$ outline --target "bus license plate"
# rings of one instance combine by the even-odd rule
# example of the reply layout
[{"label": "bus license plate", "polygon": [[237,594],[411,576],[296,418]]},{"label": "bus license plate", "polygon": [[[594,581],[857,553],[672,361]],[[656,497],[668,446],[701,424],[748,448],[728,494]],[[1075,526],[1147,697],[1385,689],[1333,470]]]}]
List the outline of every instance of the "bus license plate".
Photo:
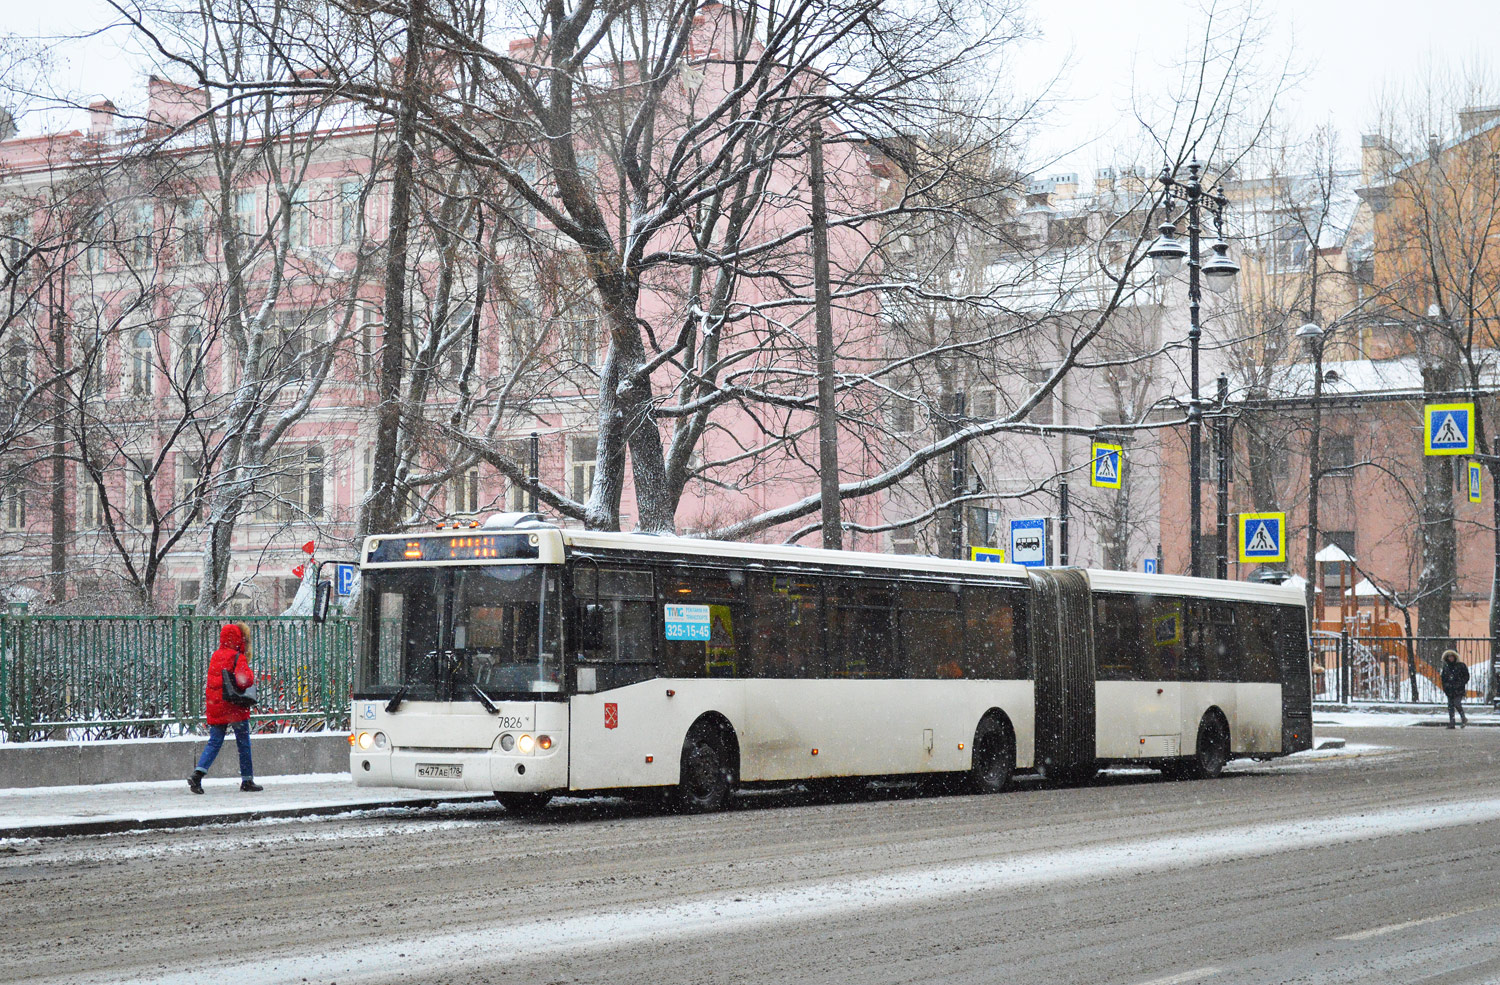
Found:
[{"label": "bus license plate", "polygon": [[450,778],[454,779],[462,777],[462,764],[417,764],[416,769],[417,776],[427,778]]}]

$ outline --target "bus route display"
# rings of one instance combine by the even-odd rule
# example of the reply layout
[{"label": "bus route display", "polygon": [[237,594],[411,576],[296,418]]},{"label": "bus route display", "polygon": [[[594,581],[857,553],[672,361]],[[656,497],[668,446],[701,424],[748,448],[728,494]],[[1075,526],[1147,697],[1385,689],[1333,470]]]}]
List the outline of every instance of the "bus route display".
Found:
[{"label": "bus route display", "polygon": [[366,563],[430,563],[436,561],[507,559],[533,559],[538,557],[538,546],[530,542],[527,535],[462,534],[451,536],[415,536],[404,538],[392,538],[380,541],[369,552]]}]

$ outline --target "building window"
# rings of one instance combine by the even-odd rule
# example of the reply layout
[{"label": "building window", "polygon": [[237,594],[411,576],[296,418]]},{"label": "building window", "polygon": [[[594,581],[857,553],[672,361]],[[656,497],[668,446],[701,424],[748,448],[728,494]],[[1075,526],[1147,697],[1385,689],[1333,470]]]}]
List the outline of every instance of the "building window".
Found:
[{"label": "building window", "polygon": [[204,261],[206,252],[206,205],[202,199],[183,203],[179,207],[179,223],[180,227],[179,250],[180,259],[185,262],[194,263]]},{"label": "building window", "polygon": [[129,218],[129,235],[124,245],[133,266],[141,268],[151,265],[154,259],[153,249],[154,243],[154,206],[142,203],[133,206]]},{"label": "building window", "polygon": [[326,507],[324,453],[320,446],[282,449],[266,469],[264,482],[258,483],[261,493],[260,502],[256,511],[261,521],[291,522],[308,518],[323,518]]},{"label": "building window", "polygon": [[449,375],[456,378],[462,374],[468,357],[472,332],[471,328],[474,315],[473,306],[463,306],[451,311],[446,318],[443,343],[446,348]]},{"label": "building window", "polygon": [[451,481],[449,497],[449,509],[452,514],[471,514],[479,512],[479,467],[472,467],[456,474]]},{"label": "building window", "polygon": [[104,501],[97,484],[91,476],[84,470],[80,477],[79,505],[77,520],[78,530],[96,530],[104,527]]},{"label": "building window", "polygon": [[29,363],[26,343],[17,340],[12,342],[5,348],[4,369],[5,378],[4,383],[5,388],[18,393],[24,392],[29,387]]},{"label": "building window", "polygon": [[582,501],[588,498],[593,488],[597,462],[597,437],[573,437],[570,441],[572,480],[571,492],[574,499]]},{"label": "building window", "polygon": [[[1055,411],[1055,388],[1041,398],[1033,408],[1028,416],[1029,421],[1036,424],[1049,425],[1054,423]],[[1027,398],[1044,384],[1052,375],[1054,370],[1050,368],[1040,367],[1024,371],[1024,375],[1029,387]]]},{"label": "building window", "polygon": [[902,396],[894,396],[887,409],[887,414],[892,431],[905,434],[915,431],[916,427],[915,402]]},{"label": "building window", "polygon": [[1320,467],[1325,473],[1340,474],[1349,474],[1357,460],[1355,451],[1353,435],[1324,433],[1321,437]]},{"label": "building window", "polygon": [[977,388],[973,392],[970,416],[982,420],[993,420],[997,415],[997,391],[991,388]]},{"label": "building window", "polygon": [[140,528],[147,524],[150,511],[149,505],[150,485],[146,462],[133,462],[127,472],[126,489],[128,515],[133,526]]},{"label": "building window", "polygon": [[242,249],[251,250],[260,234],[260,218],[257,206],[257,196],[255,191],[242,191],[235,196],[235,215],[236,231],[241,239]]},{"label": "building window", "polygon": [[202,491],[199,487],[202,477],[201,463],[187,453],[180,453],[176,456],[178,461],[178,492],[176,501],[190,509],[192,504],[201,497]]},{"label": "building window", "polygon": [[324,453],[321,447],[312,446],[306,449],[302,474],[305,488],[305,505],[307,516],[314,518],[322,518],[325,514],[325,478]]},{"label": "building window", "polygon": [[5,530],[24,530],[27,524],[26,497],[24,488],[20,481],[12,480],[0,489],[0,515],[3,519]]},{"label": "building window", "polygon": [[179,354],[177,373],[176,377],[185,392],[202,392],[205,388],[205,375],[203,363],[202,331],[196,326],[190,326],[183,331]]},{"label": "building window", "polygon": [[183,579],[176,582],[176,599],[179,604],[191,604],[196,603],[200,592],[201,581],[197,579]]},{"label": "building window", "polygon": [[290,246],[295,249],[307,249],[311,244],[311,225],[312,215],[306,186],[300,186],[293,191],[288,202],[288,225]]},{"label": "building window", "polygon": [[572,359],[581,366],[593,367],[597,364],[599,346],[597,322],[591,318],[572,322],[569,328],[569,342]]},{"label": "building window", "polygon": [[6,230],[4,234],[4,254],[7,269],[14,274],[19,270],[22,259],[26,254],[29,247],[29,221],[24,217],[13,217],[6,222]]},{"label": "building window", "polygon": [[141,329],[132,336],[128,372],[128,387],[130,395],[138,397],[149,397],[152,392],[152,372],[153,342],[152,333],[147,329]]},{"label": "building window", "polygon": [[360,237],[363,225],[363,209],[362,190],[360,182],[350,180],[340,183],[339,202],[339,221],[340,243],[347,245],[356,243]]},{"label": "building window", "polygon": [[891,531],[891,553],[901,555],[912,555],[917,553],[916,529],[914,525],[908,524],[896,528]]}]

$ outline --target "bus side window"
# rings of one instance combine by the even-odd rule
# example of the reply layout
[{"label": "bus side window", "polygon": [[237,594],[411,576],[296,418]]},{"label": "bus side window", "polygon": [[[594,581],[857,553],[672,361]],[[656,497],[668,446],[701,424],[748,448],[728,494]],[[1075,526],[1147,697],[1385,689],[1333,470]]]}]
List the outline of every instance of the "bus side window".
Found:
[{"label": "bus side window", "polygon": [[1141,621],[1135,600],[1132,596],[1102,594],[1095,597],[1095,624],[1094,629],[1097,676],[1099,680],[1112,681],[1140,680],[1140,671],[1146,663],[1141,636]]},{"label": "bus side window", "polygon": [[959,616],[959,595],[943,587],[902,586],[900,592],[899,628],[906,677],[921,679],[955,679],[967,676],[963,663],[963,625]]},{"label": "bus side window", "polygon": [[745,641],[751,633],[751,618],[745,595],[746,577],[744,572],[686,568],[674,570],[663,582],[663,675],[669,677],[743,677],[747,666]]},{"label": "bus side window", "polygon": [[839,678],[879,679],[896,676],[893,627],[895,604],[893,585],[866,579],[838,578],[825,581],[827,596],[825,611],[828,628],[828,676]]},{"label": "bus side window", "polygon": [[1135,679],[1151,681],[1170,681],[1184,679],[1181,675],[1185,646],[1185,608],[1183,599],[1145,595],[1136,595],[1136,602],[1143,645],[1137,652],[1138,664]]},{"label": "bus side window", "polygon": [[579,611],[578,622],[595,621],[599,631],[597,639],[585,639],[586,634],[577,631],[574,645],[580,659],[598,665],[597,687],[600,691],[655,677],[653,621],[654,599],[652,573],[648,570],[601,568],[597,572],[590,566],[581,566],[574,570],[574,599]]},{"label": "bus side window", "polygon": [[746,676],[773,679],[793,679],[819,676],[822,663],[822,642],[820,628],[821,589],[817,581],[807,575],[778,575],[751,573],[749,595],[753,610],[746,669]]},{"label": "bus side window", "polygon": [[1240,656],[1241,680],[1254,683],[1276,683],[1279,679],[1272,619],[1268,607],[1252,603],[1238,603],[1237,621]]},{"label": "bus side window", "polygon": [[1026,648],[1023,618],[1024,609],[1017,604],[1016,591],[968,585],[963,587],[964,639],[964,676],[983,679],[1027,679],[1030,675],[1030,658]]}]

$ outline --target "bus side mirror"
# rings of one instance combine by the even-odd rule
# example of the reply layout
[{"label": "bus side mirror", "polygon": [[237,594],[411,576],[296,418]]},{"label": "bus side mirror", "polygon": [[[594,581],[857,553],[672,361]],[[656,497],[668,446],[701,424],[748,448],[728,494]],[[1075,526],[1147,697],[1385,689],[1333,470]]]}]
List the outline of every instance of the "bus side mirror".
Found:
[{"label": "bus side mirror", "polygon": [[315,624],[323,624],[326,620],[332,596],[332,582],[327,580],[321,580],[316,585],[312,617]]},{"label": "bus side mirror", "polygon": [[603,649],[605,644],[604,623],[604,606],[593,603],[583,603],[578,606],[578,649],[587,651]]}]

